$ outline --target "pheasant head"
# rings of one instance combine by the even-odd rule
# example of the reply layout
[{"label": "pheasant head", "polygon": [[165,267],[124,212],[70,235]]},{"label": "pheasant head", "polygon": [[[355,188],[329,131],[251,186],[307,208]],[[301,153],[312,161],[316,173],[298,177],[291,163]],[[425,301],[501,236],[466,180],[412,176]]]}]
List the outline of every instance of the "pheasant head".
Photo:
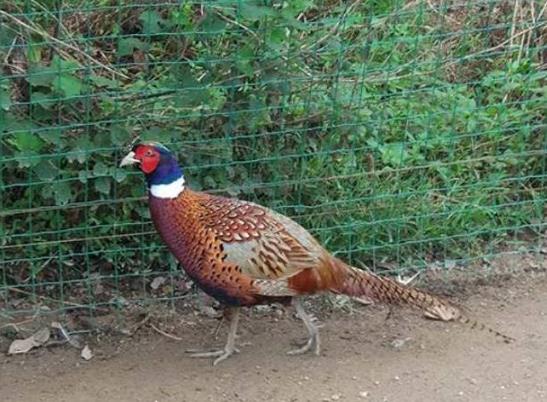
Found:
[{"label": "pheasant head", "polygon": [[132,149],[121,161],[120,167],[131,165],[137,165],[145,175],[151,195],[160,198],[176,198],[184,189],[185,182],[183,173],[174,154],[164,146],[158,143],[149,142],[151,143],[138,143],[134,145]]}]

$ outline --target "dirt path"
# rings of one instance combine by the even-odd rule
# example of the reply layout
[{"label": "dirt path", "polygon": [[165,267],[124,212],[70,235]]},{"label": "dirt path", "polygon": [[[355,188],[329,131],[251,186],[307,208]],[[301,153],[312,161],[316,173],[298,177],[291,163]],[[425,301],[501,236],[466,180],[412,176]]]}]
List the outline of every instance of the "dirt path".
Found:
[{"label": "dirt path", "polygon": [[321,357],[306,356],[292,357],[284,355],[292,340],[303,335],[301,324],[288,314],[280,316],[273,314],[243,318],[240,332],[241,354],[213,368],[209,360],[192,360],[185,355],[183,348],[204,345],[213,341],[210,334],[217,322],[212,319],[197,319],[192,315],[181,318],[185,327],[176,331],[184,340],[177,342],[147,330],[136,339],[118,338],[115,344],[103,341],[93,345],[98,356],[88,362],[82,361],[75,349],[61,348],[35,351],[25,356],[0,357],[0,399],[4,402],[48,401],[67,402],[100,401],[162,402],[175,401],[397,401],[538,401],[547,399],[547,279],[511,280],[501,287],[483,286],[464,303],[476,318],[518,339],[515,343],[505,344],[487,333],[464,328],[460,325],[429,321],[406,309],[396,309],[386,321],[388,309],[380,306],[356,306],[352,313],[341,311],[334,314],[319,314],[326,325],[322,329],[323,353]]}]

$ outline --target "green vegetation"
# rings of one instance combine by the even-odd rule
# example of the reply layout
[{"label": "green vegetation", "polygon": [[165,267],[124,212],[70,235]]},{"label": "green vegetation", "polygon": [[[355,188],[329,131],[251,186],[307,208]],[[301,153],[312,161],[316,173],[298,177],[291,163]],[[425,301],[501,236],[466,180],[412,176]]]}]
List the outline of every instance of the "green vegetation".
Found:
[{"label": "green vegetation", "polygon": [[79,282],[90,284],[102,275],[121,285],[120,278],[165,269],[165,251],[150,224],[141,176],[116,167],[134,137],[161,141],[178,151],[194,188],[218,191],[265,204],[296,219],[320,238],[326,247],[357,264],[388,261],[405,268],[423,267],[431,258],[469,259],[493,252],[508,235],[538,233],[544,229],[545,179],[545,12],[541,2],[380,0],[356,2],[324,0],[238,1],[14,0],[0,5],[0,260],[0,293],[9,286],[32,287],[32,291],[55,289],[62,299]]}]

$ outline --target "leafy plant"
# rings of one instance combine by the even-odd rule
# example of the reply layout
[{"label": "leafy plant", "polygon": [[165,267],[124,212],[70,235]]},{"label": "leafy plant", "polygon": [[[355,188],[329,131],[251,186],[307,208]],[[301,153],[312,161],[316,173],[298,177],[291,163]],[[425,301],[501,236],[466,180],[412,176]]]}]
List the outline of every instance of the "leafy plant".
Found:
[{"label": "leafy plant", "polygon": [[[5,60],[0,81],[0,188],[3,274],[0,285],[58,283],[68,280],[88,281],[91,274],[126,278],[165,268],[166,251],[155,236],[142,196],[146,193],[140,175],[116,168],[120,157],[134,137],[160,141],[179,151],[189,180],[195,188],[219,191],[266,204],[297,219],[332,250],[355,262],[395,260],[404,268],[422,267],[434,257],[467,260],[481,255],[509,234],[541,230],[543,217],[545,71],[541,69],[544,43],[527,5],[518,13],[500,2],[486,1],[456,4],[393,1],[343,2],[303,0],[286,1],[118,2],[14,1],[1,5],[0,60]],[[519,49],[509,46],[516,31],[525,40]]]}]

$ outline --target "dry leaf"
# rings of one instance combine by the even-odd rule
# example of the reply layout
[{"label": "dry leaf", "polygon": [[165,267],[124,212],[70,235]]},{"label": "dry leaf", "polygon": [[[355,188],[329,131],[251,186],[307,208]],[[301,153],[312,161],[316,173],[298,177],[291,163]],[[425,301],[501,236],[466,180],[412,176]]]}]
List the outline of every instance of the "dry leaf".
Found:
[{"label": "dry leaf", "polygon": [[50,337],[50,333],[49,328],[45,327],[27,338],[22,340],[14,340],[9,347],[8,354],[17,354],[26,353],[35,347],[41,346],[48,341]]},{"label": "dry leaf", "polygon": [[166,278],[161,276],[157,276],[159,277],[154,278],[151,283],[150,286],[153,290],[156,290],[166,282]]},{"label": "dry leaf", "polygon": [[57,322],[58,321],[54,321],[51,323],[51,327],[57,329],[63,337],[71,346],[76,348],[80,350],[81,346],[76,338],[70,336],[66,330],[64,328],[61,323]]},{"label": "dry leaf", "polygon": [[87,361],[93,358],[93,354],[91,350],[88,345],[85,345],[81,352],[81,357],[85,360]]},{"label": "dry leaf", "polygon": [[364,297],[352,297],[352,301],[353,300],[363,305],[369,305],[374,304],[374,301],[372,299],[362,296]]}]

